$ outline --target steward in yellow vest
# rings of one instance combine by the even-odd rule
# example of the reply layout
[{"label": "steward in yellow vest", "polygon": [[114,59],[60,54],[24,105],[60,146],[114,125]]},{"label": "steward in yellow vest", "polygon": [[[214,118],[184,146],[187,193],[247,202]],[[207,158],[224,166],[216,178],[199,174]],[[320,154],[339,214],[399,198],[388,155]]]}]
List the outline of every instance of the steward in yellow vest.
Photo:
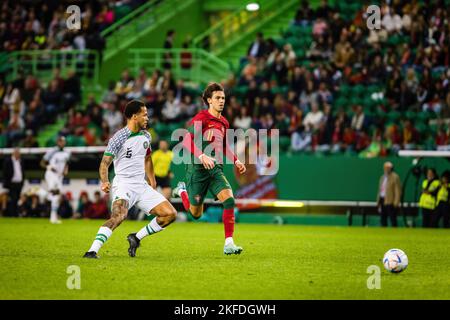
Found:
[{"label": "steward in yellow vest", "polygon": [[422,186],[422,193],[420,197],[419,203],[419,207],[422,208],[423,227],[431,227],[432,218],[435,207],[436,209],[437,202],[436,198],[440,186],[440,182],[437,175],[436,170],[432,168],[427,170],[427,179],[423,181]]}]

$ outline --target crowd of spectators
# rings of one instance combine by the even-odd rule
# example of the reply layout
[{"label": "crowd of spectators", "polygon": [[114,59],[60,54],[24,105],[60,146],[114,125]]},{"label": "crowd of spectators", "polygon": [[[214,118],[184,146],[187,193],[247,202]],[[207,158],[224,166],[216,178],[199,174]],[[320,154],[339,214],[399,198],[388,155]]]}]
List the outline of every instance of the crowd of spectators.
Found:
[{"label": "crowd of spectators", "polygon": [[[445,119],[450,117],[450,55],[449,50],[450,28],[448,11],[442,9],[443,1],[427,4],[417,1],[398,1],[381,4],[381,30],[369,30],[366,26],[365,6],[361,5],[348,20],[341,16],[341,8],[323,1],[316,10],[309,7],[308,1],[303,1],[286,32],[280,38],[266,39],[261,32],[250,45],[237,74],[221,82],[227,90],[227,105],[224,114],[234,128],[279,129],[281,137],[289,140],[289,149],[293,151],[358,153],[362,157],[384,156],[397,150],[416,148],[450,150],[450,133]],[[143,99],[147,104],[152,128],[156,128],[158,123],[182,125],[203,107],[199,93],[188,89],[182,80],[176,79],[168,68],[147,72],[143,67],[136,75],[125,69],[117,82],[112,81],[101,99],[90,96],[86,105],[79,108],[80,95],[79,82],[75,75],[62,79],[57,69],[53,80],[44,89],[33,76],[27,76],[19,85],[0,83],[0,98],[3,102],[0,117],[7,124],[0,128],[8,146],[34,143],[33,138],[39,125],[52,120],[38,117],[42,112],[55,110],[68,113],[67,124],[61,133],[81,138],[83,145],[104,145],[112,134],[125,123],[122,112],[126,102],[132,99]],[[303,38],[303,47],[294,42]],[[435,130],[428,130],[433,123]]]},{"label": "crowd of spectators", "polygon": [[[92,219],[109,219],[108,195],[101,196],[100,191],[96,191],[92,200],[86,191],[82,191],[79,196],[78,202],[74,206],[72,203],[72,194],[69,192],[62,194],[58,209],[58,215],[62,218],[68,218],[79,219],[83,218]],[[22,193],[18,202],[18,206],[17,217],[48,217],[50,214],[50,203],[35,190],[32,187],[28,192]],[[0,215],[3,215],[6,208],[6,205],[5,208],[0,208]]]},{"label": "crowd of spectators", "polygon": [[82,0],[75,3],[80,9],[80,17],[81,29],[69,29],[66,22],[73,12],[67,11],[68,6],[75,4],[71,1],[40,0],[34,1],[19,1],[5,0],[0,6],[0,51],[10,52],[17,50],[39,50],[44,49],[65,50],[76,49],[80,50],[89,49],[99,49],[99,45],[103,42],[100,33],[124,15],[145,2],[144,0],[96,0],[92,1]]},{"label": "crowd of spectators", "polygon": [[54,123],[58,114],[66,112],[78,104],[81,100],[81,86],[79,78],[74,71],[69,71],[66,77],[62,77],[59,69],[54,69],[52,78],[47,85],[42,84],[34,75],[22,75],[14,81],[7,83],[0,77],[0,147],[7,147],[17,146],[22,147],[37,147],[36,137],[38,132],[44,125]]},{"label": "crowd of spectators", "polygon": [[[226,83],[231,92],[241,92],[241,99],[230,101],[225,114],[236,127],[277,128],[283,136],[291,136],[291,150],[296,151],[341,151],[358,152],[362,157],[382,156],[399,149],[424,148],[447,148],[450,143],[448,128],[442,120],[450,116],[450,52],[450,18],[443,1],[437,1],[433,4],[425,4],[418,1],[397,1],[381,4],[381,30],[369,30],[366,26],[365,6],[361,6],[352,19],[346,20],[341,17],[339,7],[329,6],[326,0],[315,10],[309,7],[308,1],[304,0],[283,39],[265,39],[261,32],[249,46],[247,56],[242,59],[240,74]],[[292,43],[297,40],[290,30],[311,30],[309,47],[304,51],[294,49]],[[425,119],[434,118],[438,131],[433,135],[417,126],[411,113],[422,113]],[[353,103],[350,90],[343,91],[345,87],[361,87],[362,99]],[[361,104],[362,100],[375,98],[370,108]],[[339,105],[338,101],[343,95],[347,103]],[[373,96],[367,88],[379,88]],[[388,121],[391,114],[396,121]],[[397,39],[406,39],[403,43]]]}]

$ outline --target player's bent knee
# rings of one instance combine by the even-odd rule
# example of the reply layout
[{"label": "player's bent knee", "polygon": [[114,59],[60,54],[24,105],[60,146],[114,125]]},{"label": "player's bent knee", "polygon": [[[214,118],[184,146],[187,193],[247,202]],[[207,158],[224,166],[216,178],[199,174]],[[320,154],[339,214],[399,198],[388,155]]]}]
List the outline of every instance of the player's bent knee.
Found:
[{"label": "player's bent knee", "polygon": [[235,206],[235,201],[234,197],[229,197],[231,198],[227,198],[225,201],[224,200],[222,204],[223,204],[224,209],[233,209]]},{"label": "player's bent knee", "polygon": [[202,209],[194,210],[193,211],[191,207],[190,212],[192,216],[195,220],[199,219],[202,215],[203,211],[202,213]]},{"label": "player's bent knee", "polygon": [[172,222],[176,220],[177,212],[174,208],[173,210],[170,210],[167,215],[169,221]]}]

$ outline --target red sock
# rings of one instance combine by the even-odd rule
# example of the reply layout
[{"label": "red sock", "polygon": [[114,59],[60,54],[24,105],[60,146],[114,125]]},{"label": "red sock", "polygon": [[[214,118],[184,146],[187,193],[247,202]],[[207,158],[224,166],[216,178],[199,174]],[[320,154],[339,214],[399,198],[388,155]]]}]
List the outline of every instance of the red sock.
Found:
[{"label": "red sock", "polygon": [[189,197],[188,196],[187,191],[182,191],[180,195],[180,196],[182,200],[183,205],[186,211],[189,211],[190,205]]},{"label": "red sock", "polygon": [[223,219],[225,234],[225,238],[232,237],[233,237],[234,229],[235,218],[234,215],[234,208],[230,208],[232,209],[224,209],[222,219]]}]

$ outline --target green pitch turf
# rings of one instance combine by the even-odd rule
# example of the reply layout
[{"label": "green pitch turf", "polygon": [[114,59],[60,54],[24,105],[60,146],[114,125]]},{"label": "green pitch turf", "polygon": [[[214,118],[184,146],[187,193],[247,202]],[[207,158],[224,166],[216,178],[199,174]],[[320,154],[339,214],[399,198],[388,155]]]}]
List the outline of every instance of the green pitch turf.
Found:
[{"label": "green pitch turf", "polygon": [[[223,228],[221,224],[192,223],[175,223],[164,231],[143,240],[135,259],[128,257],[126,235],[141,228],[146,222],[125,221],[116,231],[100,252],[101,260],[89,260],[80,258],[89,247],[102,221],[66,221],[61,225],[52,225],[43,219],[14,219],[0,218],[0,299],[450,299],[450,230],[392,229],[349,227],[320,227],[310,226],[237,224],[235,242],[245,248],[240,256],[223,256]],[[410,265],[402,274],[391,274],[383,269],[381,262],[384,252],[391,248],[401,248],[408,254]],[[80,266],[81,290],[69,290],[66,285],[68,277],[67,268],[72,265]],[[367,289],[368,274],[367,269],[371,264],[381,267],[381,289]]]}]

